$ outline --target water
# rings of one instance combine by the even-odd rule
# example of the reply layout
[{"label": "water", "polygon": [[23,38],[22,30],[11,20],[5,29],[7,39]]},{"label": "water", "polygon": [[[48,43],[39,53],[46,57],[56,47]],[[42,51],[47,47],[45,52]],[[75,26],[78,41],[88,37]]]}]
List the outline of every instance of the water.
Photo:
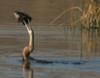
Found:
[{"label": "water", "polygon": [[[78,32],[77,35],[73,37],[70,35],[69,34],[67,39],[67,36],[66,38],[64,32],[63,27],[57,26],[59,27],[51,26],[32,26],[34,30],[35,34],[35,49],[33,53],[32,52],[31,57],[33,57],[37,60],[41,60],[38,62],[31,60],[30,63],[23,63],[22,60],[21,53],[24,46],[27,45],[28,40],[28,36],[26,30],[23,26],[19,25],[13,25],[9,26],[5,25],[1,25],[0,28],[0,78],[29,78],[29,76],[33,76],[33,78],[98,78],[100,77],[99,72],[100,74],[100,58],[93,57],[89,59],[85,58],[84,57],[81,61],[80,58],[80,40]],[[44,62],[50,62],[48,63],[42,63]],[[78,46],[75,46],[76,45]]]}]

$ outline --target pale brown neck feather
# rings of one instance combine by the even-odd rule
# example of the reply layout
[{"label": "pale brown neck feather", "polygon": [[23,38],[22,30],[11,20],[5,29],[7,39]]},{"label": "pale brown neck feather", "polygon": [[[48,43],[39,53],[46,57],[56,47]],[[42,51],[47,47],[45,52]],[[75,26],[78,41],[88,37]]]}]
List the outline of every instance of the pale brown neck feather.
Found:
[{"label": "pale brown neck feather", "polygon": [[26,26],[28,25],[26,23],[25,26],[28,32],[29,36],[29,46],[31,52],[34,48],[34,32],[30,26]]},{"label": "pale brown neck feather", "polygon": [[29,32],[29,47],[31,51],[33,50],[34,46],[34,33],[32,29],[30,29]]}]

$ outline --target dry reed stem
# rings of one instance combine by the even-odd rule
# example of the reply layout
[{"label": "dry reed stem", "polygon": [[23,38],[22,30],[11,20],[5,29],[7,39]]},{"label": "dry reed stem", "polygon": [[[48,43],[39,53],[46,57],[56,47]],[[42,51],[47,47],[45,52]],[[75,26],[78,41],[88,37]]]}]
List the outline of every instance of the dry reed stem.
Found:
[{"label": "dry reed stem", "polygon": [[66,13],[74,9],[78,9],[81,13],[82,11],[82,9],[78,7],[73,7],[65,10],[56,17],[49,23],[50,25],[54,23],[55,22],[60,18]]}]

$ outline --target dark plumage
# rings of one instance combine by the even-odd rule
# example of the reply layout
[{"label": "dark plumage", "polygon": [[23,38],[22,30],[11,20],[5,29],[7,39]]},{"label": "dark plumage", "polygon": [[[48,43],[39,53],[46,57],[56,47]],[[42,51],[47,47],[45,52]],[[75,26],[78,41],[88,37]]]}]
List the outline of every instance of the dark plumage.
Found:
[{"label": "dark plumage", "polygon": [[25,13],[17,11],[15,11],[14,14],[15,16],[18,20],[18,22],[23,24],[23,25],[27,24],[27,25],[32,21],[32,17]]}]

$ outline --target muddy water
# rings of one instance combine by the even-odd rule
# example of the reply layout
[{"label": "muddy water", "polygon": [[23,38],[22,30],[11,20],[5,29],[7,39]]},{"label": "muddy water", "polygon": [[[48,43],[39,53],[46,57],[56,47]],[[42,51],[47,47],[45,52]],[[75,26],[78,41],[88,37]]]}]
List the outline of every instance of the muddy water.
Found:
[{"label": "muddy water", "polygon": [[[29,78],[33,76],[33,78],[72,78],[98,78],[100,77],[99,72],[100,74],[100,62],[99,57],[97,58],[92,58],[88,60],[86,59],[80,61],[80,39],[80,34],[78,33],[74,33],[74,36],[70,34],[73,32],[67,31],[67,37],[64,31],[64,28],[60,26],[57,27],[53,26],[32,26],[34,30],[35,34],[35,49],[33,53],[32,52],[31,57],[33,57],[37,60],[41,60],[38,62],[31,60],[30,63],[23,63],[22,60],[21,53],[24,46],[27,45],[28,41],[28,38],[26,30],[23,26],[19,25],[10,25],[8,28],[7,25],[0,25],[0,78]],[[46,63],[40,61],[48,61],[50,63]]]}]

